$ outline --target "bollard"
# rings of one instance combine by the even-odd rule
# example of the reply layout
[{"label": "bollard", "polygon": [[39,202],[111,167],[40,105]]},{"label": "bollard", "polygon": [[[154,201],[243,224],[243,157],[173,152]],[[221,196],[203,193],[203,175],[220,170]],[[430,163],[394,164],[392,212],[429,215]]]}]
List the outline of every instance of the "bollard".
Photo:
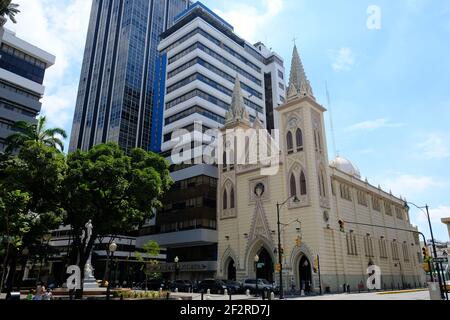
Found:
[{"label": "bollard", "polygon": [[275,294],[273,291],[271,294],[271,300],[275,300]]},{"label": "bollard", "polygon": [[179,291],[179,289],[177,288],[175,288],[175,293],[178,293]]},{"label": "bollard", "polygon": [[226,288],[224,291],[224,295],[227,296],[228,295],[228,291]]},{"label": "bollard", "polygon": [[203,302],[204,298],[204,293],[202,290],[201,295],[201,299]]},{"label": "bollard", "polygon": [[160,288],[159,293],[160,297],[162,297],[163,292],[162,288]]},{"label": "bollard", "polygon": [[305,292],[302,288],[301,292],[301,296],[304,297],[305,296]]},{"label": "bollard", "polygon": [[246,296],[249,297],[250,295],[250,291],[248,288],[246,291]]},{"label": "bollard", "polygon": [[207,289],[207,295],[209,296],[211,294],[211,290],[209,289]]}]

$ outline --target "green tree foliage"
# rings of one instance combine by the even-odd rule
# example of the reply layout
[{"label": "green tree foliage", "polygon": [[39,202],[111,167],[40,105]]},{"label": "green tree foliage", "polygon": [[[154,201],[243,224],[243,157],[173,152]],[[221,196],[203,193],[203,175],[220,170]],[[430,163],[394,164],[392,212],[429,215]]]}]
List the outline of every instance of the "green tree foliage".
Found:
[{"label": "green tree foliage", "polygon": [[10,153],[24,146],[26,142],[33,141],[59,150],[64,152],[64,145],[60,137],[67,139],[67,134],[62,128],[47,128],[47,122],[46,117],[39,117],[36,124],[34,124],[23,121],[16,122],[12,128],[18,132],[7,137],[5,144],[7,145],[5,152]]},{"label": "green tree foliage", "polygon": [[[67,212],[66,224],[71,225],[74,237],[72,263],[77,263],[83,271],[93,245],[98,237],[125,234],[134,231],[148,219],[152,217],[155,208],[160,206],[159,198],[168,190],[171,184],[167,161],[158,155],[139,149],[132,150],[129,156],[124,154],[117,144],[109,144],[99,145],[86,152],[78,151],[69,155],[67,161],[68,169],[63,186],[64,205]],[[92,235],[88,243],[81,239],[85,225],[90,219],[93,226]]]},{"label": "green tree foliage", "polygon": [[30,231],[30,215],[27,209],[30,199],[29,195],[18,190],[8,191],[2,188],[0,191],[0,232],[2,236],[0,239],[3,245],[5,253],[4,255],[2,276],[0,283],[0,288],[3,288],[6,272],[5,273],[10,251],[14,250],[17,251],[21,247],[23,238],[24,235]]},{"label": "green tree foliage", "polygon": [[142,264],[141,271],[145,274],[146,284],[145,288],[147,291],[147,282],[149,278],[153,278],[153,279],[162,277],[160,273],[153,272],[149,267],[154,266],[159,264],[159,261],[154,259],[154,257],[157,257],[160,253],[161,250],[157,242],[150,241],[144,245],[141,252],[135,252],[136,260]]},{"label": "green tree foliage", "polygon": [[[31,251],[34,246],[40,245],[42,237],[51,230],[59,227],[63,220],[64,211],[60,204],[62,183],[66,170],[65,156],[55,149],[33,141],[26,141],[22,147],[18,155],[0,155],[0,190],[2,190],[0,197],[6,208],[12,207],[12,202],[5,202],[10,193],[18,192],[28,197],[23,212],[27,213],[21,217],[26,220],[27,229],[10,229],[9,234],[9,239],[20,239],[20,242],[15,241],[14,250],[7,251],[6,258],[9,262],[11,270],[16,270],[15,266],[19,253],[25,246]],[[12,271],[8,280],[8,286],[10,290],[14,274]],[[6,234],[6,230],[2,228],[0,234]]]},{"label": "green tree foliage", "polygon": [[4,17],[8,17],[13,23],[17,23],[16,18],[15,19],[16,14],[20,13],[20,10],[18,9],[19,5],[14,3],[13,4],[11,0],[0,0],[0,16]]}]

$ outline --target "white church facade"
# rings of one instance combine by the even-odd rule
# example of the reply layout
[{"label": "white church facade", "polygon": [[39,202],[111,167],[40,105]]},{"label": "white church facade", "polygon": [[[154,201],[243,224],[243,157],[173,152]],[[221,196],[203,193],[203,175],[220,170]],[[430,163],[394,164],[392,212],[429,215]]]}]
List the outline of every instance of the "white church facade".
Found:
[{"label": "white church facade", "polygon": [[[326,109],[317,102],[302,65],[298,51],[294,47],[288,97],[286,103],[278,107],[281,148],[278,173],[274,175],[263,175],[259,165],[239,165],[234,152],[223,157],[227,160],[219,171],[217,215],[218,219],[218,278],[238,280],[257,278],[279,283],[279,253],[278,238],[281,240],[283,283],[285,290],[290,289],[292,285],[305,291],[318,292],[321,285],[323,291],[342,292],[343,285],[348,285],[353,292],[366,284],[368,266],[375,265],[381,268],[381,288],[420,287],[425,281],[425,274],[422,268],[420,243],[404,206],[404,200],[369,184],[367,180],[362,180],[358,168],[341,156],[329,162],[324,117]],[[235,88],[232,105],[223,132],[234,129],[263,128],[258,120],[250,124],[239,88]],[[280,234],[278,234],[277,206],[280,214]],[[236,145],[235,141],[227,142]]]}]

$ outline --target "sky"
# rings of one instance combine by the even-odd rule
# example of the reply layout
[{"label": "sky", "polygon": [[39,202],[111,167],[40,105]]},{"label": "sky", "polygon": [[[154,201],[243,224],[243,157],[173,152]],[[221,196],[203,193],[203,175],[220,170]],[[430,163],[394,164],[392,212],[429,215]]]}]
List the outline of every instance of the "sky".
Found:
[{"label": "sky", "polygon": [[[450,217],[450,77],[450,0],[245,0],[203,0],[205,4],[234,26],[237,33],[250,42],[262,41],[284,58],[288,73],[295,38],[305,69],[318,101],[329,110],[326,115],[330,159],[338,154],[351,160],[372,185],[379,186],[420,206],[429,204],[435,236],[438,240],[449,241],[447,229],[440,221],[442,217]],[[91,0],[15,0],[22,11],[17,18],[17,25],[8,22],[7,27],[16,32],[18,36],[56,55],[56,64],[47,71],[45,82],[46,89],[42,113],[48,117],[51,126],[61,127],[70,133],[90,12]],[[411,221],[429,237],[429,231],[425,214],[419,210],[411,209]],[[330,105],[327,100],[326,85],[330,94]]]}]

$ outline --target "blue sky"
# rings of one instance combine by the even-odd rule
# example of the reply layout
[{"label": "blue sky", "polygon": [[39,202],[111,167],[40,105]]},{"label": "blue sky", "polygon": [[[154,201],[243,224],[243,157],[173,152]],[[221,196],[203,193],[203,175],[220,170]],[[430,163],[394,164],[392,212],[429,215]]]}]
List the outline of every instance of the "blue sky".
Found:
[{"label": "blue sky", "polygon": [[[352,0],[204,0],[203,2],[235,26],[237,33],[252,42],[262,41],[285,58],[287,69],[289,69],[293,43],[295,37],[307,73],[319,102],[327,107],[325,83],[329,86],[337,151],[358,165],[363,176],[370,182],[420,205],[427,203],[430,205],[436,237],[448,241],[448,233],[440,218],[450,216],[450,171],[448,167],[450,160],[450,1],[446,0]],[[44,99],[44,110],[53,125],[61,126],[70,132],[90,7],[90,0],[16,0],[23,10],[17,25],[7,25],[21,37],[55,54],[58,62],[48,72],[46,80],[47,93]],[[377,5],[381,11],[381,29],[373,30],[367,29],[367,10],[370,5]],[[411,219],[428,235],[427,225],[423,214],[416,210],[411,210]],[[328,139],[330,158],[334,157],[331,135],[328,124]]]}]

